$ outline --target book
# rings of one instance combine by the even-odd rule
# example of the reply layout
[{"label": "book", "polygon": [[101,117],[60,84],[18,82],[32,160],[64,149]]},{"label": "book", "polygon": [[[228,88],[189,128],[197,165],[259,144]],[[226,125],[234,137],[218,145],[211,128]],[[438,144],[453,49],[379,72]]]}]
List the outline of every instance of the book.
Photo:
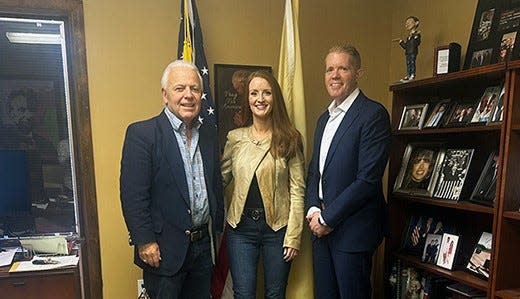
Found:
[{"label": "book", "polygon": [[472,287],[461,283],[454,283],[456,284],[451,284],[446,287],[448,291],[449,290],[453,292],[461,295],[465,297],[462,298],[472,298],[486,296],[486,292]]}]

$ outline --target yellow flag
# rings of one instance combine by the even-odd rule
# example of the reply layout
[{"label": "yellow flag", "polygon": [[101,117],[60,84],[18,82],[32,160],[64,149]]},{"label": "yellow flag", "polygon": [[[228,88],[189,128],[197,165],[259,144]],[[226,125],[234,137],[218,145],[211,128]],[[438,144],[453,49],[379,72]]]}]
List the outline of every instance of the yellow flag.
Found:
[{"label": "yellow flag", "polygon": [[184,0],[183,18],[184,22],[184,34],[183,47],[182,56],[183,60],[190,62],[193,62],[193,53],[191,28],[192,24],[190,16],[191,6],[191,0]]},{"label": "yellow flag", "polygon": [[[292,120],[304,139],[304,145],[306,145],[306,117],[302,67],[298,26],[299,8],[299,0],[286,0],[280,54],[278,73],[278,80],[281,86],[288,111],[289,116]],[[304,229],[300,251],[301,253],[295,260],[291,268],[287,292],[287,298],[311,298],[314,292],[313,285],[313,280],[312,251],[310,239],[310,234],[308,229]]]},{"label": "yellow flag", "polygon": [[304,138],[304,145],[306,145],[306,118],[302,66],[300,48],[299,32],[298,28],[299,8],[299,0],[286,0],[279,62],[278,75],[278,80],[281,86],[284,98],[285,99],[289,115],[293,122]]}]

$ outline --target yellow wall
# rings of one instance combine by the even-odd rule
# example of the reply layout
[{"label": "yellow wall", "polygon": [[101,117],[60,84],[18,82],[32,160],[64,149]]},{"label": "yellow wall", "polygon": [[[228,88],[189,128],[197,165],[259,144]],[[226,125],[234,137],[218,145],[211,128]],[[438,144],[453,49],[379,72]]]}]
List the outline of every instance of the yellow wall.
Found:
[{"label": "yellow wall", "polygon": [[[411,15],[417,16],[420,20],[419,30],[421,31],[421,43],[417,60],[417,79],[432,77],[433,67],[434,48],[440,46],[449,44],[451,42],[457,42],[462,46],[461,69],[462,67],[477,3],[477,0],[454,1],[450,0],[424,1],[410,0],[393,0],[394,4],[394,8],[391,21],[392,29],[392,35],[388,40],[395,38],[405,38],[408,34],[404,27],[404,22],[407,17]],[[390,83],[395,82],[406,75],[406,67],[404,51],[397,43],[393,43],[391,50],[390,79]]]},{"label": "yellow wall", "polygon": [[[176,56],[180,1],[166,0],[141,1],[85,0],[84,5],[90,99],[100,232],[103,291],[105,299],[136,298],[136,281],[142,274],[132,263],[132,250],[127,243],[128,237],[121,213],[118,188],[119,164],[125,128],[131,122],[157,115],[162,108],[159,81],[163,67]],[[420,17],[423,42],[418,60],[418,77],[423,78],[431,75],[433,49],[435,45],[457,40],[465,49],[477,0],[465,1],[440,0],[436,1],[331,0],[325,1],[302,0],[300,4],[300,31],[307,112],[308,133],[307,140],[312,141],[315,121],[329,103],[323,84],[323,60],[325,51],[333,44],[347,41],[356,45],[361,53],[366,74],[360,86],[367,95],[380,101],[390,109],[389,84],[401,77],[404,69],[404,58],[401,48],[390,42],[392,38],[404,36],[403,23],[406,16],[412,14]],[[245,1],[241,0],[197,0],[205,40],[206,52],[211,76],[214,63],[237,64],[271,65],[276,75],[277,69],[284,0]],[[310,245],[306,238],[306,245],[293,268],[288,293],[288,298],[311,298],[311,294],[301,292],[310,288]]]}]

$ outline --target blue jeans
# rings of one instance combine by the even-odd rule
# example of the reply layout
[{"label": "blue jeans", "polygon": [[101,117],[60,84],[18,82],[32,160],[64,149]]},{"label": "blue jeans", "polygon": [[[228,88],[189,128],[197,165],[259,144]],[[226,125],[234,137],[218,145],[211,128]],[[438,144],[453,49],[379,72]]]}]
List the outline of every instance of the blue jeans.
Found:
[{"label": "blue jeans", "polygon": [[416,70],[416,60],[417,54],[408,54],[406,55],[407,73],[408,77],[412,76],[412,74],[415,78]]},{"label": "blue jeans", "polygon": [[235,299],[256,299],[257,267],[261,253],[263,258],[265,298],[285,298],[285,294],[291,263],[283,261],[283,242],[286,229],[284,228],[276,232],[271,229],[267,224],[264,217],[262,217],[256,221],[247,216],[243,216],[236,229],[228,226],[228,234],[227,238],[230,269],[232,275],[234,296]]},{"label": "blue jeans", "polygon": [[143,271],[144,284],[151,299],[210,299],[210,285],[212,264],[210,238],[207,236],[190,244],[185,260],[180,270],[174,276],[167,276],[157,275],[148,271]]}]

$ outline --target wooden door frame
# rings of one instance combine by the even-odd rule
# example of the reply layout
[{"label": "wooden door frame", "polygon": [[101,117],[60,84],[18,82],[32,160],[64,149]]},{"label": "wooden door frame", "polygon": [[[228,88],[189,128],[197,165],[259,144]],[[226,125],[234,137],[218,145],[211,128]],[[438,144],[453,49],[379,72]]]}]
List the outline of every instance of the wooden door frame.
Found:
[{"label": "wooden door frame", "polygon": [[98,219],[92,143],[92,138],[89,103],[85,37],[83,13],[83,3],[79,0],[21,0],[17,1],[7,0],[0,0],[0,14],[16,17],[56,18],[65,21],[66,39],[70,88],[72,127],[75,156],[75,163],[78,205],[80,230],[79,234],[81,251],[80,267],[83,298],[102,298],[102,286],[100,252]]}]

